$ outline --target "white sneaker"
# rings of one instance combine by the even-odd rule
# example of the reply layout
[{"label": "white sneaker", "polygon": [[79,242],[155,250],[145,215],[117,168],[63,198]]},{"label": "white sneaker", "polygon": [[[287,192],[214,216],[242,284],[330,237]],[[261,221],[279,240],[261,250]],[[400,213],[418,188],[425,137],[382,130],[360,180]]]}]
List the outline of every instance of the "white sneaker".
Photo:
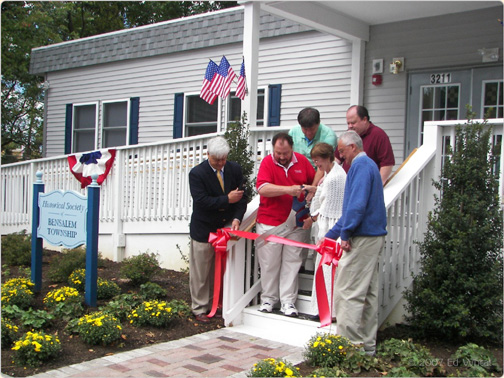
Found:
[{"label": "white sneaker", "polygon": [[262,303],[259,310],[260,312],[271,313],[273,309],[273,305],[268,302],[263,302],[265,303]]},{"label": "white sneaker", "polygon": [[298,312],[294,304],[288,303],[290,304],[282,304],[281,312],[286,316],[292,317],[296,317],[298,316]]}]

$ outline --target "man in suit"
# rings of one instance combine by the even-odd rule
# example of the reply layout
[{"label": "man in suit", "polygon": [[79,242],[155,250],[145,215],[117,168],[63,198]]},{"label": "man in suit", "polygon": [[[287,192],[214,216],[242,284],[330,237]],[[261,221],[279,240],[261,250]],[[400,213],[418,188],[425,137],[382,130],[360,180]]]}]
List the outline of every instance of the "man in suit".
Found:
[{"label": "man in suit", "polygon": [[208,144],[208,158],[190,171],[189,176],[190,189],[193,200],[193,212],[191,217],[190,228],[191,246],[189,262],[190,289],[192,301],[192,309],[197,321],[204,323],[210,322],[207,314],[210,309],[213,295],[214,263],[214,249],[208,241],[209,233],[223,227],[230,222],[233,230],[238,229],[246,210],[247,200],[243,190],[244,179],[240,165],[234,162],[226,161],[230,148],[226,140],[222,137],[217,137],[210,140]]}]

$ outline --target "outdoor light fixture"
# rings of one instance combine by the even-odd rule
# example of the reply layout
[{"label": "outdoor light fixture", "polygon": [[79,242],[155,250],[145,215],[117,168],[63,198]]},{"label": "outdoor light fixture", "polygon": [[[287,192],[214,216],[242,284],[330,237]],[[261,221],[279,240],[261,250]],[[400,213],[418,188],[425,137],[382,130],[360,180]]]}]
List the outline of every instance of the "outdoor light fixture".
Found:
[{"label": "outdoor light fixture", "polygon": [[398,57],[400,58],[394,58],[392,59],[392,63],[390,63],[389,69],[390,73],[395,74],[397,74],[404,71],[404,58],[402,57]]},{"label": "outdoor light fixture", "polygon": [[478,54],[482,57],[482,61],[483,63],[488,62],[494,62],[498,61],[499,57],[499,48],[492,48],[486,49],[488,48],[481,48],[483,49],[478,49]]},{"label": "outdoor light fixture", "polygon": [[45,89],[45,91],[49,89],[50,88],[50,84],[47,80],[43,82],[42,87],[44,91]]}]

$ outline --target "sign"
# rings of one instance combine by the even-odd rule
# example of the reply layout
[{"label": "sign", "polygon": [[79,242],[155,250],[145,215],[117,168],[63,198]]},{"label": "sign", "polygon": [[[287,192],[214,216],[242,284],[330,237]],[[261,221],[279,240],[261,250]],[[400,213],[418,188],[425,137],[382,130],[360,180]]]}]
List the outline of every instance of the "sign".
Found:
[{"label": "sign", "polygon": [[37,229],[37,236],[54,245],[62,245],[68,248],[74,248],[86,243],[87,198],[74,191],[65,191],[57,190],[46,194],[40,192],[38,204],[40,212],[40,218],[39,225]]},{"label": "sign", "polygon": [[442,84],[451,83],[452,79],[452,77],[451,73],[438,73],[434,74],[430,74],[430,84]]}]

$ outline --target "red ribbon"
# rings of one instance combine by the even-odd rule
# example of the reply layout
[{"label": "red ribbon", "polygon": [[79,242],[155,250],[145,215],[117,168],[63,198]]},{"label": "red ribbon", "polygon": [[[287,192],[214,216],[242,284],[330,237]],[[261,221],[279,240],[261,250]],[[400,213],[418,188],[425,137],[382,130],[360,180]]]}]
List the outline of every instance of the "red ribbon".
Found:
[{"label": "red ribbon", "polygon": [[[315,274],[315,282],[321,326],[325,326],[331,324],[332,320],[332,311],[328,301],[326,288],[322,268],[322,264],[332,265],[332,288],[334,285],[334,277],[338,262],[341,257],[342,253],[341,245],[334,240],[329,238],[322,238],[317,245],[309,244],[284,238],[274,235],[269,235],[263,240],[270,242],[299,247],[313,249],[322,255],[320,262]],[[208,316],[213,318],[218,308],[222,306],[221,292],[222,290],[222,278],[225,271],[225,267],[227,254],[227,242],[231,238],[230,234],[251,240],[255,240],[261,236],[256,233],[234,230],[227,228],[223,228],[214,233],[210,233],[209,240],[215,251],[215,261],[214,292],[212,309]],[[332,291],[331,293],[331,305],[332,303]]]}]

